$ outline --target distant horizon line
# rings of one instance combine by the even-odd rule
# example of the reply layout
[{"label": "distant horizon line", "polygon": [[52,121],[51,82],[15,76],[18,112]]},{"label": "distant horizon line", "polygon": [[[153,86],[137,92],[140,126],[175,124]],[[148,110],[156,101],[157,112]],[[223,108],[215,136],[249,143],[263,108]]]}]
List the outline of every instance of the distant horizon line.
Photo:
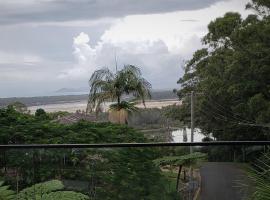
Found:
[{"label": "distant horizon line", "polygon": [[[42,95],[34,95],[14,96],[9,96],[1,97],[0,95],[0,99],[4,99],[21,98],[32,98],[49,97],[66,96],[75,96],[88,95],[88,93],[87,91],[69,92],[63,92],[61,95],[61,92],[56,92],[58,91],[65,88],[60,88],[60,89],[51,93],[48,92],[48,94]],[[155,88],[150,89],[155,92],[170,91],[172,92],[174,88],[163,88],[159,89]]]}]

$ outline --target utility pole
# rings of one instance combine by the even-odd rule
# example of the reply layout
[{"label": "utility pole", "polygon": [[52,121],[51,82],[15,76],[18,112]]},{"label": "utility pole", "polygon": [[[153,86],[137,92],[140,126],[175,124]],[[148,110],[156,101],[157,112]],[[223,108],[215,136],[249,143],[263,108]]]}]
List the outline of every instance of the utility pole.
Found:
[{"label": "utility pole", "polygon": [[[194,91],[191,91],[191,139],[190,143],[191,141],[193,144],[194,140]],[[193,148],[191,145],[190,149],[190,153],[193,153]]]},{"label": "utility pole", "polygon": [[[189,142],[193,143],[194,141],[194,91],[191,91],[190,97],[191,99],[191,141]],[[189,188],[190,186],[189,191],[189,200],[193,199],[193,191],[194,187],[193,180],[193,170],[191,165],[190,167],[190,179]],[[193,146],[190,146],[190,154],[194,153],[193,152]]]}]

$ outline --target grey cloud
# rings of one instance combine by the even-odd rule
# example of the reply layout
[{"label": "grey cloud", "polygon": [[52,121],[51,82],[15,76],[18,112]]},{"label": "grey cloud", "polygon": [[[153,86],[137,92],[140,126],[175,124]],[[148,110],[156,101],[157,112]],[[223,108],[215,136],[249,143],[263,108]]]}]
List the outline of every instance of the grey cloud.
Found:
[{"label": "grey cloud", "polygon": [[[57,88],[88,87],[88,80],[94,70],[104,67],[108,67],[112,70],[115,70],[115,61],[114,57],[116,52],[119,70],[125,64],[132,64],[140,67],[143,73],[144,77],[152,83],[153,88],[164,89],[177,87],[176,82],[183,73],[181,66],[186,55],[176,54],[169,52],[167,47],[162,40],[154,42],[126,42],[117,46],[107,42],[101,43],[99,47],[92,44],[89,47],[93,48],[97,53],[93,61],[90,54],[86,53],[87,58],[86,63],[81,64],[74,61],[68,62],[59,62],[47,60],[42,60],[32,65],[20,64],[0,64],[0,86],[1,96],[27,96],[48,95]],[[72,77],[73,73],[68,74],[63,78],[58,77],[63,73],[68,72],[74,69],[82,72],[80,76]],[[191,36],[189,43],[193,48],[186,49],[185,53],[189,52],[190,55],[194,48],[197,48],[197,44],[192,41],[198,40]]]},{"label": "grey cloud", "polygon": [[26,0],[24,1],[17,1],[17,3],[10,3],[7,1],[0,2],[0,24],[16,24],[20,23],[43,22],[63,21],[78,20],[90,20],[107,17],[121,17],[134,14],[148,14],[169,12],[183,10],[194,10],[204,8],[223,0],[150,0],[61,0],[41,1]]},{"label": "grey cloud", "polygon": [[[126,42],[120,46],[116,46],[110,43],[104,43],[96,49],[91,49],[97,52],[93,59],[89,57],[88,67],[78,65],[76,69],[81,69],[82,73],[80,77],[84,79],[89,78],[92,72],[97,69],[104,67],[107,67],[114,71],[115,69],[115,54],[117,58],[118,69],[120,69],[126,64],[130,64],[138,66],[142,71],[143,75],[152,83],[154,88],[169,88],[176,87],[176,83],[179,78],[183,72],[181,66],[183,58],[178,54],[173,54],[169,52],[167,46],[162,40],[151,43],[145,42]],[[69,73],[71,79],[74,73]],[[91,63],[95,63],[93,67],[91,67]],[[79,79],[78,78],[77,73],[75,78]],[[84,75],[88,74],[88,76]],[[68,76],[64,78],[68,78]]]},{"label": "grey cloud", "polygon": [[[100,36],[109,28],[111,24],[107,23],[101,23],[91,26],[84,27],[76,26],[54,26],[48,25],[36,26],[30,27],[25,25],[11,26],[2,26],[0,33],[0,52],[3,52],[15,55],[18,54],[33,54],[42,56],[43,59],[59,61],[69,61],[73,60],[72,53],[72,38],[78,34],[83,31],[87,33],[91,37],[90,44],[94,45],[100,40]],[[0,63],[1,61],[1,55],[0,57]]]},{"label": "grey cloud", "polygon": [[180,22],[199,22],[199,20],[193,19],[184,19],[180,20]]}]

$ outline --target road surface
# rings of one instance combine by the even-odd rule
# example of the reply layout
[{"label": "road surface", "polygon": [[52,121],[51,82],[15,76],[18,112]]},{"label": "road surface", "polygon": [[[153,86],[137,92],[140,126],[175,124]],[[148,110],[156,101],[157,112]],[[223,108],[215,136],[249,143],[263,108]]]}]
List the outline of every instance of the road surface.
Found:
[{"label": "road surface", "polygon": [[246,182],[247,178],[244,172],[240,169],[238,165],[234,163],[218,162],[209,162],[204,164],[201,168],[201,178],[202,182],[201,193],[201,200],[239,200],[246,199],[247,193],[247,189],[240,186],[240,184]]}]

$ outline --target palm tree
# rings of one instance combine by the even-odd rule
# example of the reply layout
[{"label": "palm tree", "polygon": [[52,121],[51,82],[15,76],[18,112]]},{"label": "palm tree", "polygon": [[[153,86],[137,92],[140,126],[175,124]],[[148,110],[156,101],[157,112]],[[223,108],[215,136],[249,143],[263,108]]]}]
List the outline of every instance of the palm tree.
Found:
[{"label": "palm tree", "polygon": [[121,99],[123,95],[133,95],[136,99],[140,99],[145,106],[145,98],[151,98],[150,89],[151,89],[151,85],[147,80],[142,77],[142,74],[139,68],[132,65],[125,65],[123,69],[115,73],[111,72],[108,68],[101,69],[94,72],[89,80],[90,90],[87,108],[87,113],[94,111],[98,111],[102,103],[110,101],[116,101],[116,104],[111,105],[111,108],[119,111],[120,109],[132,110],[134,104],[123,101]]}]

